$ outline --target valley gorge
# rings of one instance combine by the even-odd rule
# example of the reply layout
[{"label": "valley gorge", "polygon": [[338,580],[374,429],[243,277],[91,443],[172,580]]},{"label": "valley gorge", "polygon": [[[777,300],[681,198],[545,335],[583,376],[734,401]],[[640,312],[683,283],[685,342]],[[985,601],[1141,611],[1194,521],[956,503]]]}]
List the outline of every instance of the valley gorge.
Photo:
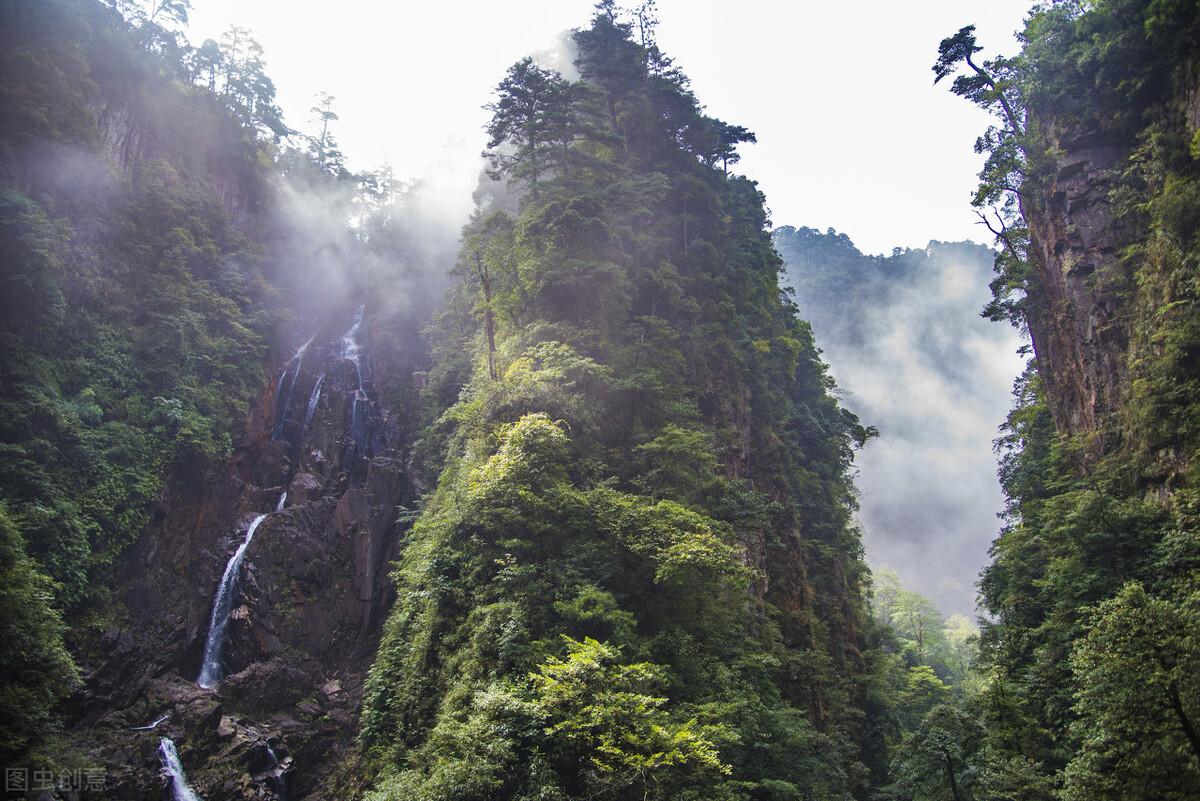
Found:
[{"label": "valley gorge", "polygon": [[[466,222],[446,213],[436,186],[347,167],[332,96],[319,96],[308,133],[289,127],[254,34],[235,26],[220,40],[188,41],[188,1],[6,0],[0,8],[0,748],[8,796],[47,801],[404,801],[712,800],[745,801],[1191,801],[1200,790],[1200,552],[1197,548],[1200,204],[1199,13],[1193,4],[1100,0],[1032,8],[1016,55],[988,57],[968,25],[928,54],[935,80],[991,115],[975,206],[992,239],[865,255],[845,236],[773,221],[758,183],[734,170],[757,134],[708,113],[695,86],[658,43],[654,2],[628,10],[604,0],[558,44],[568,60],[527,56],[494,77],[478,180]],[[898,561],[868,566],[863,541]]]}]

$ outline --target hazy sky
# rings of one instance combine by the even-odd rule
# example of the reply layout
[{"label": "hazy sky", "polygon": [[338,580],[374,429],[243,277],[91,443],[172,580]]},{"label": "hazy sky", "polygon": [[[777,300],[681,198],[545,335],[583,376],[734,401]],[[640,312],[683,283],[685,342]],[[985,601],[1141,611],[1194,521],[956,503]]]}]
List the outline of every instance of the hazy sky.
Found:
[{"label": "hazy sky", "polygon": [[[971,145],[988,121],[983,114],[932,81],[931,65],[940,39],[973,22],[988,53],[1014,51],[1013,34],[1031,3],[1017,0],[930,0],[851,2],[659,0],[659,43],[693,80],[693,90],[713,115],[756,131],[759,144],[744,146],[740,170],[760,182],[776,223],[843,230],[865,252],[889,251],[893,245],[921,247],[930,240],[985,239],[967,204],[980,162]],[[593,0],[508,0],[489,2],[370,2],[366,0],[195,0],[189,36],[196,44],[235,23],[250,28],[263,46],[288,124],[305,130],[316,91],[335,94],[341,120],[335,132],[353,170],[391,163],[397,176],[431,178],[449,207],[466,215],[484,141],[485,105],[507,66],[524,55],[553,48],[561,32],[587,22]]]},{"label": "hazy sky", "polygon": [[[760,182],[776,225],[835,227],[866,253],[890,252],[893,246],[924,248],[929,241],[987,240],[968,206],[980,163],[972,144],[989,122],[984,114],[931,80],[938,41],[972,22],[988,54],[1016,51],[1014,36],[1030,4],[1023,0],[911,0],[907,3],[659,0],[659,44],[692,79],[692,88],[711,114],[756,131],[758,144],[743,146],[740,170]],[[196,0],[189,36],[196,44],[235,23],[251,29],[262,45],[289,125],[311,131],[310,110],[318,90],[334,94],[341,119],[334,130],[352,170],[390,163],[397,178],[423,178],[433,187],[434,217],[459,225],[465,220],[482,163],[484,108],[509,64],[530,53],[549,63],[562,53],[563,32],[589,21],[594,0],[496,0],[492,2],[309,2],[305,0]],[[885,409],[890,423],[915,415],[914,430],[944,432],[941,445],[891,429],[862,456],[863,514],[868,546],[874,557],[895,562],[915,588],[939,599],[947,611],[969,610],[975,571],[998,524],[993,516],[1000,503],[990,447],[1008,404],[1008,385],[1016,370],[1015,339],[1002,330],[974,334],[963,342],[987,341],[969,367],[975,376],[994,373],[996,380],[966,382],[990,389],[985,398],[949,391],[930,366],[905,361],[928,333],[919,322],[949,317],[938,302],[957,303],[974,324],[987,292],[985,280],[963,290],[943,270],[921,275],[924,285],[896,309],[912,307],[911,320],[890,308],[877,310],[876,350],[835,360],[835,371],[865,410]],[[971,473],[943,505],[954,530],[904,535],[928,524],[911,506],[931,505],[930,494],[905,482],[909,462],[927,482],[955,468]],[[921,399],[932,394],[962,408],[935,408]],[[937,576],[960,582],[955,586],[935,586]]]}]

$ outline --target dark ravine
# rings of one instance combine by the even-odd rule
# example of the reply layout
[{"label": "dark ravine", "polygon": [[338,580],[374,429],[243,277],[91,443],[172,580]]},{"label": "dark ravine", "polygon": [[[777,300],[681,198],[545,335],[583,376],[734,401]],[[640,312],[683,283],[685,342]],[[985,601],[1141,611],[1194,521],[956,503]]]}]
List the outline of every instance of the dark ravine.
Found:
[{"label": "dark ravine", "polygon": [[[124,619],[106,633],[85,665],[85,687],[73,705],[76,743],[108,771],[108,797],[157,800],[164,792],[157,751],[161,737],[173,739],[192,788],[207,801],[226,799],[343,798],[356,777],[345,769],[351,763],[362,682],[393,594],[386,567],[396,557],[401,532],[395,509],[412,501],[413,489],[406,463],[407,444],[364,372],[362,382],[351,355],[370,365],[370,314],[358,332],[359,353],[347,355],[343,335],[353,311],[326,325],[304,354],[273,373],[286,384],[278,409],[283,417],[271,418],[278,386],[267,386],[247,421],[245,434],[225,472],[199,476],[175,475],[153,521],[124,559],[115,594]],[[256,514],[266,514],[246,552],[228,626],[221,681],[211,691],[196,684],[216,588],[231,553],[244,539],[247,522]],[[276,512],[277,499],[286,491],[286,503]]]}]

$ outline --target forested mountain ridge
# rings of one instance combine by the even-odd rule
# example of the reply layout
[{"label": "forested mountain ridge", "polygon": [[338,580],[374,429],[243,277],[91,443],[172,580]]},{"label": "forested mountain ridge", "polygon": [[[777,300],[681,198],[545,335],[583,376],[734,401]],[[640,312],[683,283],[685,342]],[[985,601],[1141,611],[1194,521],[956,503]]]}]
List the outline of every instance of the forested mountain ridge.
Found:
[{"label": "forested mountain ridge", "polygon": [[486,192],[464,235],[457,285],[436,327],[425,459],[445,468],[406,544],[396,575],[398,597],[366,689],[363,742],[378,777],[372,798],[847,798],[865,794],[877,722],[864,717],[866,688],[864,570],[851,515],[850,459],[868,432],[836,403],[807,326],[781,291],[762,198],[751,181],[726,171],[749,132],[704,115],[682,75],[653,43],[653,29],[622,21],[611,3],[601,3],[591,24],[575,33],[580,79],[573,82],[526,59],[513,66],[497,90],[488,156],[507,192]]},{"label": "forested mountain ridge", "polygon": [[[973,745],[958,755],[959,775],[950,777],[920,749],[898,758],[896,791],[899,797],[1191,799],[1200,794],[1200,665],[1197,434],[1200,339],[1197,287],[1200,205],[1197,50],[1200,16],[1194,3],[1109,1],[1039,6],[1029,17],[1019,55],[982,60],[970,26],[943,41],[934,69],[937,80],[953,77],[952,90],[996,114],[997,123],[976,144],[987,158],[975,202],[1001,248],[988,315],[1028,329],[1035,357],[1016,388],[1016,406],[999,441],[1000,479],[1008,499],[1007,521],[981,579],[983,685],[968,717]],[[921,727],[920,738],[961,737],[966,729],[929,719]]]},{"label": "forested mountain ridge", "polygon": [[[422,214],[421,196],[380,171],[352,174],[337,144],[334,98],[319,96],[308,136],[283,124],[261,49],[243,28],[194,47],[182,33],[189,0],[0,0],[0,759],[60,799],[596,799],[1193,800],[1200,789],[1200,476],[1197,458],[1200,22],[1194,3],[1123,0],[1051,4],[1031,12],[1019,56],[982,61],[970,27],[943,41],[934,76],[998,116],[977,146],[987,159],[976,201],[1000,248],[987,315],[1028,330],[1034,354],[997,447],[1008,509],[981,582],[982,630],[864,566],[852,472],[878,421],[857,418],[821,358],[822,325],[871,352],[881,332],[814,307],[815,333],[787,290],[780,251],[808,249],[803,304],[849,289],[869,308],[931,264],[937,248],[864,258],[843,236],[771,227],[759,187],[733,171],[753,132],[707,115],[683,74],[657,46],[653,1],[629,12],[606,0],[570,39],[578,73],[568,77],[524,58],[496,86],[475,212],[459,237]],[[966,356],[945,327],[910,347],[944,353],[947,372]]]},{"label": "forested mountain ridge", "polygon": [[[176,792],[188,781],[206,798],[338,796],[362,781],[345,752],[378,614],[392,596],[383,579],[420,478],[436,486],[402,552],[396,607],[367,689],[361,739],[381,794],[396,786],[464,794],[534,791],[673,797],[677,794],[860,797],[881,769],[879,719],[868,714],[869,622],[848,466],[868,432],[834,401],[808,329],[780,291],[762,198],[750,180],[727,173],[749,131],[703,116],[681,72],[608,4],[576,38],[584,80],[569,82],[524,60],[500,86],[489,154],[496,179],[463,237],[458,285],[432,334],[435,360],[424,394],[426,431],[408,467],[405,420],[416,420],[407,376],[423,359],[412,316],[389,314],[386,261],[403,257],[405,232],[379,198],[377,176],[349,176],[324,123],[303,152],[279,116],[258,48],[243,30],[194,48],[176,31],[187,3],[125,4],[123,13],[85,0],[4,6],[6,304],[5,556],[7,637],[31,643],[7,658],[8,758],[44,764],[54,748],[76,764],[103,764],[108,792],[144,798],[157,792],[160,760]],[[289,194],[351,183],[353,225],[334,251],[352,265],[324,265],[349,277],[331,292],[279,219]],[[513,738],[490,739],[495,719],[513,727]]]},{"label": "forested mountain ridge", "polygon": [[[113,563],[145,526],[170,473],[223,457],[247,403],[263,380],[264,335],[270,324],[260,266],[246,237],[230,220],[254,205],[263,180],[256,165],[259,134],[240,125],[215,96],[179,92],[168,60],[149,51],[119,16],[99,4],[6,2],[2,10],[3,112],[0,155],[3,286],[2,474],[5,547],[28,552],[46,578],[44,599],[73,623],[70,640],[79,645],[82,625],[105,601]],[[36,648],[8,650],[10,686],[40,681],[40,689],[6,702],[6,764],[52,725],[46,711],[71,683],[71,671],[36,661]],[[260,98],[260,110],[271,108],[268,93]],[[13,603],[40,603],[33,594]],[[43,635],[10,631],[10,637]]]}]

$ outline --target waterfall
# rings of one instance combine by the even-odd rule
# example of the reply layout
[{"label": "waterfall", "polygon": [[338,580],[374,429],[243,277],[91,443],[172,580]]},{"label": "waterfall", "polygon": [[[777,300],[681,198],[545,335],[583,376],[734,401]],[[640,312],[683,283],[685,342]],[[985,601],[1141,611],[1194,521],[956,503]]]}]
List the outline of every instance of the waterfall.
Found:
[{"label": "waterfall", "polygon": [[365,305],[360,305],[357,310],[353,325],[342,338],[342,356],[352,362],[356,366],[357,382],[357,389],[362,390],[363,386],[361,359],[361,347],[358,341],[359,332],[364,318]]},{"label": "waterfall", "polygon": [[325,376],[323,372],[318,378],[309,399],[304,420],[304,429],[307,430],[316,409]]},{"label": "waterfall", "polygon": [[285,770],[281,765],[278,757],[269,743],[266,746],[267,753],[272,762],[271,769],[275,772],[272,778],[271,783],[280,801],[287,801],[287,792],[286,783],[283,776]]},{"label": "waterfall", "polygon": [[[359,305],[352,326],[342,338],[342,355],[346,358],[355,363],[356,367],[359,365],[361,349],[358,340],[358,334],[364,317],[365,305]],[[361,388],[361,369],[359,375],[359,383]]]},{"label": "waterfall", "polygon": [[199,796],[188,786],[186,775],[174,744],[172,740],[164,737],[160,740],[159,753],[163,768],[171,781],[172,797],[174,801],[200,801]]},{"label": "waterfall", "polygon": [[135,727],[132,728],[133,731],[152,731],[159,725],[168,719],[171,713],[167,713],[147,725]]},{"label": "waterfall", "polygon": [[[282,431],[291,402],[295,385],[301,370],[304,354],[315,338],[315,335],[303,344],[285,365],[278,382],[275,395],[276,420],[272,432],[272,438],[277,439],[282,435]],[[287,385],[286,394],[282,394],[283,383],[291,371],[291,378]]]},{"label": "waterfall", "polygon": [[226,631],[236,590],[240,565],[257,528],[266,517],[264,513],[254,518],[248,527],[245,539],[228,562],[215,596],[208,635],[204,649],[201,672],[197,680],[199,686],[208,689],[214,688],[221,678],[222,667],[221,663]]},{"label": "waterfall", "polygon": [[361,388],[356,391],[352,404],[351,415],[351,433],[360,450],[364,448],[366,438],[365,423],[361,409],[360,404],[368,401],[365,391]]},{"label": "waterfall", "polygon": [[277,429],[281,427],[280,421],[283,415],[282,402],[282,395],[288,368],[286,364],[278,379],[272,403],[272,408],[276,418],[276,422],[273,427],[272,432],[272,438],[275,438]]},{"label": "waterfall", "polygon": [[287,499],[287,493],[285,490],[281,495],[279,499],[275,508],[275,512],[279,512],[283,510]]},{"label": "waterfall", "polygon": [[360,411],[360,402],[368,400],[363,385],[361,358],[362,349],[358,341],[359,331],[364,318],[365,305],[360,305],[357,310],[353,325],[342,338],[342,356],[353,363],[356,369],[357,387],[352,401],[351,412],[351,434],[360,454],[364,450],[365,442],[365,431]]}]

